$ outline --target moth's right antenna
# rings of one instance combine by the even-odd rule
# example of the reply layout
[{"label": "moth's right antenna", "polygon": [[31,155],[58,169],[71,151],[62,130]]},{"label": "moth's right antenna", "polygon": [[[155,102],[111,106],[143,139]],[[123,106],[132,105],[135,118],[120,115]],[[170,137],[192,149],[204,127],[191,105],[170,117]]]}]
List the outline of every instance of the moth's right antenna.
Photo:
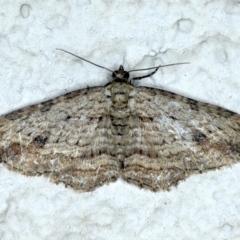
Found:
[{"label": "moth's right antenna", "polygon": [[185,64],[189,64],[189,62],[182,62],[180,63],[176,63],[164,65],[160,65],[156,67],[147,68],[143,69],[130,70],[129,72],[138,71],[143,71],[147,70],[156,69],[151,73],[143,76],[132,78],[132,80],[141,80],[141,79],[149,77],[156,73],[159,68],[171,66]]},{"label": "moth's right antenna", "polygon": [[107,68],[94,63],[90,61],[76,55],[72,53],[62,49],[58,48],[55,49],[58,50],[65,52],[78,58],[91,64],[96,66],[107,70],[111,72],[112,74],[113,72],[113,71]]}]

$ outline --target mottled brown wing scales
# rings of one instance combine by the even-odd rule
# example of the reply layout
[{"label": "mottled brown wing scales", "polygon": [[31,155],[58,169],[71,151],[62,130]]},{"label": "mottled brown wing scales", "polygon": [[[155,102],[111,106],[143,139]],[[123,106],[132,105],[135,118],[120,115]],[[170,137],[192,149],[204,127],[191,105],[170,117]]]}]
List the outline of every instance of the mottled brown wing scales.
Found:
[{"label": "mottled brown wing scales", "polygon": [[133,141],[134,154],[126,159],[123,173],[124,179],[135,184],[155,190],[166,189],[193,174],[200,173],[219,168],[225,166],[229,166],[240,161],[240,116],[224,109],[207,104],[197,102],[181,96],[160,90],[144,88],[138,88],[132,93],[135,102],[131,106],[136,106],[134,114],[139,117],[139,133],[142,137],[142,142]]},{"label": "mottled brown wing scales", "polygon": [[0,131],[1,139],[0,148],[1,160],[9,169],[17,171],[29,176],[40,175],[48,176],[53,182],[58,183],[63,182],[66,186],[70,186],[77,190],[84,191],[89,191],[107,182],[113,181],[117,179],[119,174],[118,165],[116,161],[109,156],[109,133],[108,106],[110,102],[106,96],[107,92],[104,88],[95,88],[88,90],[80,90],[38,105],[31,106],[6,115],[0,118]]},{"label": "mottled brown wing scales", "polygon": [[125,81],[114,81],[105,88],[95,88],[76,91],[44,103],[28,107],[0,117],[0,160],[11,170],[17,171],[29,176],[42,175],[49,177],[53,183],[62,183],[80,191],[90,191],[97,187],[121,177],[127,181],[144,188],[154,191],[167,190],[193,174],[206,172],[211,170],[229,166],[240,161],[240,116],[224,109],[192,100],[175,94],[160,90],[141,87],[135,88]]}]

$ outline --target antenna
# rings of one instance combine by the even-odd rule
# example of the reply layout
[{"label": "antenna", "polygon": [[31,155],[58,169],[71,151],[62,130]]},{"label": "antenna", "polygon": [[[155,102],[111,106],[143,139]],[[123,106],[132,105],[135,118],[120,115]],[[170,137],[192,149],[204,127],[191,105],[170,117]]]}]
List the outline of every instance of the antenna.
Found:
[{"label": "antenna", "polygon": [[176,63],[164,65],[160,65],[156,67],[154,67],[143,69],[130,70],[129,72],[138,71],[143,71],[145,70],[156,69],[151,73],[143,76],[132,78],[132,80],[140,80],[144,78],[150,77],[151,76],[155,73],[156,73],[159,68],[170,66],[185,64],[191,64],[188,62],[183,62],[181,63]]},{"label": "antenna", "polygon": [[154,69],[158,68],[156,69],[164,67],[177,65],[186,64],[191,64],[188,62],[183,62],[181,63],[176,63],[164,65],[160,65],[156,67],[147,68],[143,69],[139,69],[133,70],[128,71],[129,73],[135,71],[141,71]]},{"label": "antenna", "polygon": [[94,63],[90,61],[76,55],[72,53],[62,49],[58,48],[55,49],[58,50],[65,52],[78,58],[91,64],[96,66],[107,70],[111,72],[112,73],[114,72],[112,71],[111,70],[107,68]]},{"label": "antenna", "polygon": [[[161,65],[154,67],[142,69],[131,70],[129,71],[124,71],[125,73],[128,72],[128,73],[136,71],[143,71],[147,70],[156,69],[151,73],[143,76],[132,78],[132,80],[140,80],[140,79],[152,76],[155,72],[156,73],[159,68],[171,66],[185,64],[189,64],[189,62],[183,62],[181,63],[176,63],[164,65]],[[77,55],[62,49],[58,48],[55,49],[58,50],[59,50],[69,54],[80,59],[89,63],[98,67],[102,68],[111,72],[112,73],[114,73],[118,71],[113,71],[107,68],[100,65],[94,63]],[[123,68],[122,66],[122,70],[124,70]],[[124,78],[126,78],[125,76]],[[121,69],[121,66],[120,67]],[[128,80],[128,77],[127,78]]]}]

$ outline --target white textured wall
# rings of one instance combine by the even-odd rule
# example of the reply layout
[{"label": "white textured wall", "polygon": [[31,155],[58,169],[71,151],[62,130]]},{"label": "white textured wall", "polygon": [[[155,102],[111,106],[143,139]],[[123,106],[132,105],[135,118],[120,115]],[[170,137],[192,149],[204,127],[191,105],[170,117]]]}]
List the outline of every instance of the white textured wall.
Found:
[{"label": "white textured wall", "polygon": [[[66,49],[112,69],[117,69],[121,63],[127,68],[145,67],[189,60],[192,64],[162,69],[154,77],[142,81],[141,85],[151,86],[168,90],[196,99],[216,104],[234,111],[240,114],[240,30],[240,4],[233,0],[174,1],[166,0],[136,1],[79,0],[51,1],[40,1],[0,0],[0,114],[55,97],[67,92],[88,86],[103,85],[109,80],[108,72],[85,63],[81,63],[69,55],[56,51],[57,47]],[[240,164],[232,168],[191,177],[169,192],[152,193],[120,181],[100,188],[91,193],[79,194],[61,185],[54,185],[42,177],[26,177],[9,171],[0,166],[0,239],[35,239],[162,239],[166,240],[175,239],[228,239],[235,240],[240,239]]]}]

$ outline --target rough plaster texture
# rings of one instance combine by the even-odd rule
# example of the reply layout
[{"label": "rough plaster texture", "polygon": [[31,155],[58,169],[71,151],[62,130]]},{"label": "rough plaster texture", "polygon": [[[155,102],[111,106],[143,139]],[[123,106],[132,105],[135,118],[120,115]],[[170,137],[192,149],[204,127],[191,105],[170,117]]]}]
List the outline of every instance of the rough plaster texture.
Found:
[{"label": "rough plaster texture", "polygon": [[[117,69],[121,63],[128,69],[185,61],[191,61],[190,65],[162,69],[153,77],[138,84],[169,90],[199,100],[212,103],[240,113],[240,74],[239,70],[240,58],[240,6],[237,1],[157,1],[106,1],[102,0],[92,1],[37,1],[1,0],[0,20],[0,114],[58,96],[67,92],[88,86],[104,85],[111,78],[106,71],[79,61],[61,52],[55,51],[57,47],[66,49],[88,59],[112,69]],[[61,185],[50,184],[44,177],[26,177],[9,171],[0,166],[0,239],[168,239],[240,239],[240,164],[232,168],[192,177],[169,192],[152,193],[120,181],[100,188],[91,193],[79,194]]]}]

